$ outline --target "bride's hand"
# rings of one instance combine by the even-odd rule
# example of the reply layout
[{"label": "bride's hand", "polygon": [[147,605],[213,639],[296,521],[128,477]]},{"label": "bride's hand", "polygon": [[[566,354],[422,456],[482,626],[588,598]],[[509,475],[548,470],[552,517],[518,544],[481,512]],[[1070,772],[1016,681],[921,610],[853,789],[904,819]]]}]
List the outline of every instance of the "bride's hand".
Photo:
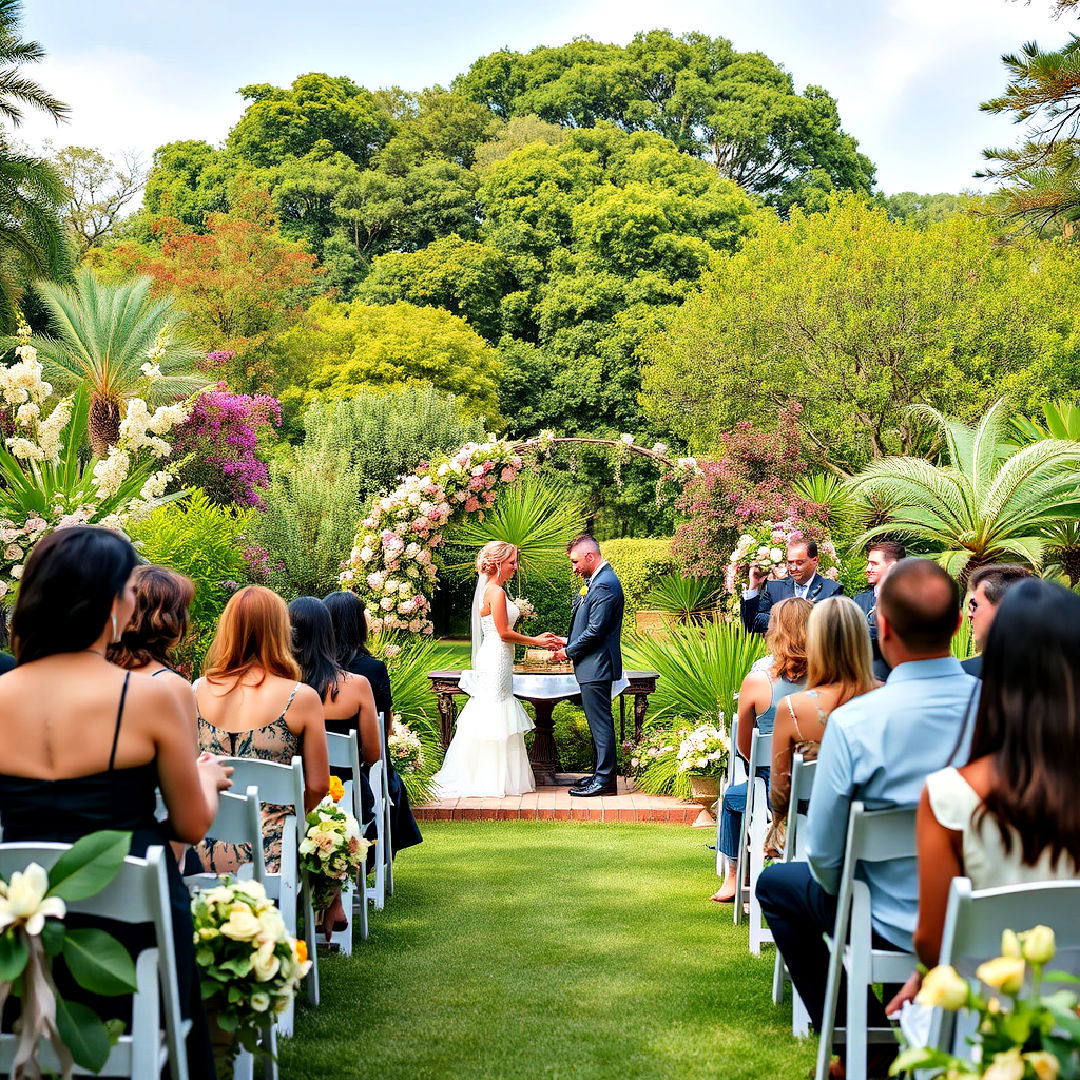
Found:
[{"label": "bride's hand", "polygon": [[553,651],[560,649],[563,643],[561,638],[551,632],[545,632],[534,639],[537,646]]}]

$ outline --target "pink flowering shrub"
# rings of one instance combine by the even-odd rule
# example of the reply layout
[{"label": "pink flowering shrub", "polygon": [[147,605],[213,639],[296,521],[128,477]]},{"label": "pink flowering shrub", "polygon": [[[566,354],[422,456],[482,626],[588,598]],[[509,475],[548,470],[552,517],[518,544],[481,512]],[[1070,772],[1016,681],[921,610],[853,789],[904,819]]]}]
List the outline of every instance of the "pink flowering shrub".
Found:
[{"label": "pink flowering shrub", "polygon": [[204,392],[196,401],[187,420],[173,431],[173,439],[177,457],[192,457],[180,471],[181,481],[187,485],[201,487],[215,502],[262,508],[264,504],[259,491],[269,485],[269,467],[256,455],[260,431],[280,426],[282,417],[280,403],[273,396],[233,394],[222,382],[215,389]]}]

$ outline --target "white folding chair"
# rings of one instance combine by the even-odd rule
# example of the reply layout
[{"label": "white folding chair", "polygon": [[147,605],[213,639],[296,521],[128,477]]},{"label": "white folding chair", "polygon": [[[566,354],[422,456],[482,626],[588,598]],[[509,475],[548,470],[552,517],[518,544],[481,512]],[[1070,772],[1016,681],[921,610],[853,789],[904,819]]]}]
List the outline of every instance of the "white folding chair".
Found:
[{"label": "white folding chair", "polygon": [[732,720],[730,731],[728,765],[718,801],[716,816],[717,820],[716,843],[716,875],[723,878],[726,869],[723,855],[720,848],[723,796],[731,786],[745,782],[747,778],[744,761],[737,752],[738,718],[736,713]]},{"label": "white folding chair", "polygon": [[[347,735],[327,732],[329,766],[333,774],[338,770],[347,770],[351,773],[350,779],[344,782],[345,793],[342,799],[343,804],[363,828],[362,788],[359,781],[360,773],[359,741],[357,732],[353,730]],[[353,903],[357,893],[362,898],[361,878],[366,876],[362,866],[356,880],[348,879],[343,883],[341,894],[342,904],[346,911],[351,910],[359,915],[361,939],[366,940],[368,936],[368,914],[366,902]],[[333,932],[330,943],[336,945],[344,955],[351,956],[353,951],[353,929],[351,925],[345,930]]]},{"label": "white folding chair", "polygon": [[[816,1073],[817,1080],[827,1080],[834,1041],[846,1042],[846,1076],[851,1080],[866,1080],[868,1042],[895,1042],[894,1028],[867,1028],[867,994],[874,983],[905,983],[918,962],[912,952],[873,949],[869,887],[854,876],[858,862],[880,862],[915,857],[915,808],[898,808],[867,811],[860,801],[851,804],[844,862],[839,883],[833,935],[823,935],[831,950]],[[841,977],[847,971],[847,1017],[845,1029],[836,1028],[836,1010]]]},{"label": "white folding chair", "polygon": [[[812,790],[816,761],[806,761],[798,753],[793,760],[791,775],[789,805],[783,862],[806,861],[806,835],[805,828],[808,814],[798,808],[808,802]],[[792,990],[792,1035],[798,1038],[805,1038],[810,1032],[809,1017],[802,999],[793,985]],[[774,968],[773,1001],[777,1006],[783,1003],[785,983],[790,979],[782,954],[777,949]]]},{"label": "white folding chair", "polygon": [[390,821],[391,806],[387,768],[389,763],[386,753],[385,716],[380,712],[378,716],[380,743],[384,751],[379,760],[371,765],[369,771],[369,782],[374,799],[374,811],[376,826],[376,845],[374,877],[373,884],[369,885],[365,875],[364,882],[364,897],[372,901],[375,910],[383,910],[387,898],[393,891]]},{"label": "white folding chair", "polygon": [[[117,877],[103,890],[89,899],[67,902],[67,912],[100,917],[128,924],[153,924],[154,946],[142,949],[135,960],[137,989],[132,1002],[131,1032],[119,1037],[102,1072],[112,1077],[128,1077],[138,1080],[158,1076],[167,1063],[171,1080],[188,1080],[186,1039],[192,1023],[181,1019],[176,960],[165,860],[171,856],[162,846],[149,848],[145,858],[126,857]],[[0,873],[5,879],[34,861],[49,871],[70,845],[53,843],[0,843]],[[0,1033],[0,1075],[10,1075],[17,1036]],[[50,1045],[43,1041],[39,1058],[46,1072],[61,1073],[60,1066]],[[94,1075],[76,1066],[76,1075]]]},{"label": "white folding chair", "polygon": [[747,765],[746,806],[739,822],[739,844],[736,866],[736,892],[734,902],[733,920],[735,925],[740,924],[743,913],[743,905],[752,897],[756,883],[756,876],[747,884],[748,875],[753,869],[750,862],[751,845],[750,826],[756,806],[765,814],[764,826],[761,830],[761,857],[758,861],[757,872],[763,867],[763,844],[769,821],[768,800],[765,796],[764,778],[758,775],[761,769],[771,767],[772,743],[772,734],[762,734],[755,726],[751,739],[751,750]]},{"label": "white folding chair", "polygon": [[[380,858],[383,862],[386,881],[386,896],[393,896],[394,890],[393,867],[393,855],[391,837],[391,813],[393,805],[389,789],[389,760],[387,755],[382,771],[381,780],[382,788],[385,842],[381,850],[381,854],[377,851],[377,862]],[[388,729],[392,724],[392,716],[388,719],[380,712],[378,718],[380,745],[385,753],[387,743]]]},{"label": "white folding chair", "polygon": [[[253,784],[242,794],[230,791],[220,793],[217,814],[207,833],[217,841],[251,846],[252,861],[241,865],[234,875],[237,881],[253,880],[266,886],[265,862],[262,839],[262,823],[258,789]],[[265,1080],[276,1080],[278,1073],[276,1058],[276,1029],[271,1019],[260,1034],[262,1072]],[[233,1080],[251,1080],[254,1072],[254,1056],[241,1046],[234,1061]],[[203,872],[184,876],[184,883],[190,890],[214,888],[221,875]]]},{"label": "white folding chair", "polygon": [[[976,985],[975,970],[982,962],[1000,953],[1002,932],[1007,929],[1022,931],[1037,923],[1054,928],[1057,951],[1050,968],[1077,974],[1080,964],[1080,880],[1018,884],[975,891],[967,877],[957,877],[952,880],[946,913],[939,964],[951,966]],[[960,1057],[971,1057],[974,1048],[965,1039],[976,1030],[970,1014],[951,1012],[938,1008],[933,1011],[928,1045]]]},{"label": "white folding chair", "polygon": [[[254,758],[238,757],[220,759],[222,764],[233,767],[233,784],[246,790],[250,786],[257,786],[260,802],[285,806],[288,810],[283,829],[281,862],[278,874],[266,873],[264,882],[267,892],[277,903],[290,935],[296,936],[298,904],[302,906],[305,939],[312,966],[306,979],[308,1002],[315,1007],[319,1004],[319,982],[311,885],[306,871],[301,870],[298,859],[298,846],[306,831],[304,795],[305,789],[302,759],[294,755],[289,766]],[[287,1037],[292,1035],[295,1022],[295,1007],[291,1005],[276,1018],[277,1034]]]}]

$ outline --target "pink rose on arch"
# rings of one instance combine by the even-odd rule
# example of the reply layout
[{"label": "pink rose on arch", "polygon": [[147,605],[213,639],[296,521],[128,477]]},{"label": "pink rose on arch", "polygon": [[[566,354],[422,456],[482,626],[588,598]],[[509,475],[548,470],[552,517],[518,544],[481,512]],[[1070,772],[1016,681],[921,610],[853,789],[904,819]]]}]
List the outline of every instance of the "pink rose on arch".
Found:
[{"label": "pink rose on arch", "polygon": [[475,512],[480,509],[481,503],[475,496],[469,496],[465,502],[465,510],[468,512]]},{"label": "pink rose on arch", "polygon": [[512,467],[505,467],[501,473],[500,478],[503,483],[512,483],[516,478],[516,473]]},{"label": "pink rose on arch", "polygon": [[482,466],[482,472],[485,474],[489,472],[495,468],[495,463],[489,460],[485,462]]},{"label": "pink rose on arch", "polygon": [[423,621],[419,619],[413,619],[408,624],[408,629],[412,632],[419,632],[423,627]]}]

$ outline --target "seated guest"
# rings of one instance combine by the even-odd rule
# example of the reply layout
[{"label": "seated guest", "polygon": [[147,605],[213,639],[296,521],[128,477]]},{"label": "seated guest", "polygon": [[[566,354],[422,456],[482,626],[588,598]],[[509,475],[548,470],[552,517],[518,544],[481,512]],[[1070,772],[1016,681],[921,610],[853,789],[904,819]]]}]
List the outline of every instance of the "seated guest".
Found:
[{"label": "seated guest", "polygon": [[[72,842],[99,830],[131,831],[131,854],[143,857],[151,846],[163,846],[172,838],[191,843],[201,840],[217,812],[218,792],[230,786],[229,772],[213,759],[199,759],[194,728],[173,688],[143,673],[125,672],[105,659],[109,645],[117,642],[135,607],[132,573],[138,563],[135,550],[123,536],[101,527],[84,526],[61,529],[39,541],[26,563],[12,620],[14,644],[19,666],[0,681],[0,742],[4,747],[4,775],[0,776],[0,813],[6,842]],[[182,1013],[194,1023],[187,1042],[190,1076],[214,1076],[209,1033],[200,997],[189,897],[173,859],[166,861]],[[134,949],[148,942],[142,927],[109,927]],[[94,998],[92,1006],[102,1018],[118,1017],[119,998]],[[167,824],[155,820],[156,788],[160,787],[168,812]]]},{"label": "seated guest", "polygon": [[[369,653],[367,646],[368,631],[364,604],[355,594],[343,591],[329,594],[323,601],[330,612],[333,625],[338,668],[367,678],[371,686],[377,712],[383,713],[387,739],[392,731],[393,706],[390,681],[386,664]],[[383,745],[390,800],[390,831],[391,855],[422,842],[422,836],[413,815],[407,791],[390,758],[388,745]]]},{"label": "seated guest", "polygon": [[752,565],[750,569],[749,588],[744,592],[740,601],[740,615],[747,632],[764,634],[768,629],[770,608],[780,600],[792,597],[806,598],[813,604],[830,596],[843,593],[843,585],[818,573],[819,554],[817,542],[799,540],[788,543],[786,556],[788,573],[786,577],[770,580],[765,572]]},{"label": "seated guest", "polygon": [[[738,753],[748,759],[755,725],[763,734],[772,734],[778,701],[805,685],[807,665],[806,648],[806,625],[814,606],[808,600],[790,597],[772,606],[766,643],[772,658],[772,665],[766,670],[751,670],[742,683],[738,700]],[[740,841],[740,821],[747,802],[747,783],[730,786],[724,793],[721,810],[719,849],[725,857],[725,875],[721,888],[710,898],[719,903],[730,903],[737,894],[736,863]],[[768,786],[768,768],[759,771]]]},{"label": "seated guest", "polygon": [[784,826],[788,810],[792,762],[797,753],[807,761],[816,759],[828,718],[835,709],[880,685],[872,675],[870,640],[864,613],[848,598],[834,595],[814,607],[807,624],[807,668],[806,689],[783,698],[777,705],[773,737],[770,800],[773,811],[772,836],[765,846],[782,851]]},{"label": "seated guest", "polygon": [[[235,593],[226,605],[204,664],[204,676],[195,683],[200,749],[223,757],[250,757],[289,765],[295,754],[302,756],[305,784],[304,811],[310,811],[329,791],[329,776],[322,702],[315,690],[303,683],[291,647],[291,631],[286,603],[268,588],[251,584]],[[262,803],[264,851],[268,873],[279,871],[286,806]],[[199,852],[205,869],[214,872],[231,872],[249,858],[236,845],[221,843],[209,836]]]},{"label": "seated guest", "polygon": [[[291,602],[288,609],[293,633],[293,653],[300,667],[303,681],[318,693],[323,702],[325,728],[341,735],[357,730],[363,762],[369,766],[380,758],[380,744],[375,704],[370,685],[366,678],[343,671],[337,665],[331,614],[321,600],[311,597],[299,597]],[[375,828],[373,817],[374,800],[367,776],[361,769],[361,775],[355,779],[361,790],[361,823],[369,822],[367,837],[374,840]],[[348,928],[348,921],[338,893],[322,918],[326,935]],[[338,769],[339,777],[344,780],[353,778],[347,770]]]},{"label": "seated guest", "polygon": [[[829,718],[818,757],[807,828],[809,861],[770,865],[758,878],[757,893],[762,909],[815,1029],[821,1028],[829,955],[821,931],[833,931],[837,888],[842,867],[851,803],[859,800],[872,809],[916,806],[926,777],[964,751],[965,721],[978,685],[950,654],[950,640],[961,622],[957,583],[935,562],[910,557],[895,564],[881,588],[877,616],[882,653],[892,669],[886,684],[837,708]],[[917,872],[913,857],[868,864],[859,873],[869,886],[875,947],[911,950],[917,910]],[[896,1048],[881,1048],[870,1053],[870,1075],[884,1075]],[[888,1024],[881,1003],[871,994],[867,1017],[871,1027]],[[841,988],[837,1023],[844,1023],[844,992]]]},{"label": "seated guest", "polygon": [[878,641],[876,614],[877,600],[881,585],[891,568],[900,560],[904,558],[906,553],[903,544],[891,541],[878,541],[871,544],[867,550],[867,562],[865,571],[869,587],[855,595],[853,599],[864,613],[869,630],[873,654],[873,671],[875,678],[882,682],[888,677],[889,669],[882,655]]},{"label": "seated guest", "polygon": [[970,576],[968,586],[967,612],[972,635],[978,654],[962,661],[962,668],[969,674],[982,678],[983,658],[982,654],[1001,602],[1007,592],[1018,583],[1033,576],[1029,569],[1019,564],[993,564],[977,568]]},{"label": "seated guest", "polygon": [[[927,779],[918,812],[919,907],[914,939],[918,958],[930,968],[938,963],[950,884],[955,876],[967,876],[975,889],[1080,877],[1080,804],[1075,797],[1076,769],[1080,748],[1080,597],[1053,583],[1034,579],[1015,585],[1001,603],[1000,616],[986,638],[986,664],[968,765],[933,772]],[[890,1012],[917,992],[921,979],[917,974],[888,1008]]]}]

